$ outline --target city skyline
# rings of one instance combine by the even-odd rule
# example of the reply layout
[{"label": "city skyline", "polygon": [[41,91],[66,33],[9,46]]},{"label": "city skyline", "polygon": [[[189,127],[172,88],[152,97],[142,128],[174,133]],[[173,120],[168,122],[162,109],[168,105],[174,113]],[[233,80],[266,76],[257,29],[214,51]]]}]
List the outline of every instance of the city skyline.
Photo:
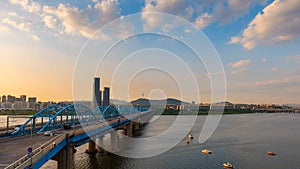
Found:
[{"label": "city skyline", "polygon": [[[296,0],[288,0],[284,1],[274,0],[242,1],[227,0],[223,3],[206,1],[200,2],[179,0],[175,0],[170,3],[162,0],[150,1],[144,1],[136,0],[128,2],[124,0],[114,1],[99,1],[95,0],[78,2],[58,1],[48,1],[6,0],[0,2],[2,9],[0,16],[1,57],[0,68],[1,75],[0,82],[0,95],[17,95],[24,94],[37,97],[42,101],[73,101],[73,76],[77,57],[86,40],[96,41],[102,38],[93,36],[94,32],[107,23],[115,19],[139,12],[143,15],[147,12],[162,12],[172,14],[184,18],[192,23],[208,37],[218,52],[225,71],[227,82],[227,100],[236,103],[273,103],[278,104],[299,103],[300,87],[300,76],[299,71],[300,55],[299,51],[300,41],[299,23],[296,18],[300,15],[300,2]],[[141,97],[142,91],[146,98],[151,98],[151,86],[159,85],[166,90],[166,96],[157,94],[157,98],[167,97],[180,98],[176,88],[157,79],[157,72],[147,76],[152,78],[157,84],[142,77],[133,80],[129,93],[129,97],[113,95],[114,90],[111,86],[111,76],[100,71],[93,74],[93,76],[98,75],[102,78],[100,86],[110,87],[112,92],[112,99],[117,99],[129,101]],[[210,91],[204,88],[200,91],[200,100],[191,97],[184,101],[210,102]],[[171,56],[165,53],[153,51],[161,61],[167,63]],[[196,79],[200,82],[207,81],[208,74],[204,71],[198,71]],[[90,88],[82,98],[87,99],[91,98],[94,89]],[[139,57],[144,56],[153,57],[146,53],[140,53]],[[122,52],[115,51],[115,55],[121,57]],[[187,75],[183,74],[181,80],[185,80]],[[172,83],[168,79],[164,77],[168,83]],[[89,79],[91,85],[94,81]],[[136,44],[140,44],[137,38]],[[186,62],[190,57],[186,56]]]}]

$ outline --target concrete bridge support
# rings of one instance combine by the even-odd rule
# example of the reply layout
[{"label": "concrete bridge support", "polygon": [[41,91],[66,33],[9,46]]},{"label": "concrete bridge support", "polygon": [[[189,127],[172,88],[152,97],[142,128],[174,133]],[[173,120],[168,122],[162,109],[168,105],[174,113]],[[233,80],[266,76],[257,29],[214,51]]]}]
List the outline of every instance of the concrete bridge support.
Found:
[{"label": "concrete bridge support", "polygon": [[86,153],[96,153],[99,151],[96,149],[96,145],[94,141],[93,140],[89,142],[88,143],[88,150],[87,148]]},{"label": "concrete bridge support", "polygon": [[52,159],[58,162],[57,165],[57,169],[73,169],[74,167],[73,159],[75,150],[74,151],[74,147],[69,144],[69,140],[70,140],[68,133],[66,136],[67,144],[65,148],[64,148],[55,155]]},{"label": "concrete bridge support", "polygon": [[118,151],[119,145],[119,137],[117,131],[114,131],[110,133],[110,140],[111,152],[115,152]]},{"label": "concrete bridge support", "polygon": [[141,128],[140,123],[138,122],[133,122],[133,126],[134,130],[140,130]]},{"label": "concrete bridge support", "polygon": [[96,138],[96,146],[99,153],[105,153],[106,151],[101,147],[103,139],[103,136],[99,136],[101,137]]},{"label": "concrete bridge support", "polygon": [[126,136],[131,137],[133,136],[132,132],[133,134],[132,130],[133,132],[133,123],[131,122],[129,123],[128,124],[124,126],[125,134]]}]

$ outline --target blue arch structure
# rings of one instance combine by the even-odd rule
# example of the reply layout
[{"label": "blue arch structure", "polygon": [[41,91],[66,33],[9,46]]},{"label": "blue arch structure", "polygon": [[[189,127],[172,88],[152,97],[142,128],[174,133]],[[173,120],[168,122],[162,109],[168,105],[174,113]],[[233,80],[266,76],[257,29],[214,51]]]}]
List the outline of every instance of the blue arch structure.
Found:
[{"label": "blue arch structure", "polygon": [[[93,114],[88,107],[83,105],[77,104],[70,104],[68,105],[67,105],[62,108],[53,115],[51,116],[49,120],[38,132],[39,133],[41,133],[48,130],[55,130],[53,129],[63,128],[64,124],[68,124],[72,126],[78,124],[80,120],[81,123],[93,119]],[[71,117],[71,120],[69,120],[69,117]],[[56,118],[60,118],[59,120]]]},{"label": "blue arch structure", "polygon": [[15,131],[12,133],[10,134],[15,135],[21,135],[30,133],[31,131],[34,132],[35,132],[36,126],[35,121],[39,118],[41,118],[41,124],[43,124],[44,120],[44,118],[48,118],[50,119],[53,114],[54,114],[60,109],[66,105],[62,104],[56,104],[47,107],[39,111],[34,115],[30,118],[22,125]]},{"label": "blue arch structure", "polygon": [[[137,113],[148,110],[150,108],[127,106],[126,105],[117,107],[113,106],[97,106],[92,112],[87,106],[80,104],[56,104],[45,108],[41,110],[34,115],[30,118],[22,125],[15,131],[10,135],[16,136],[33,133],[42,133],[45,131],[58,129],[63,128],[65,124],[72,126],[76,125],[80,123],[82,124],[94,121],[114,118],[125,115]],[[36,120],[40,119],[40,123],[36,124]],[[44,118],[49,119],[44,123]]]}]

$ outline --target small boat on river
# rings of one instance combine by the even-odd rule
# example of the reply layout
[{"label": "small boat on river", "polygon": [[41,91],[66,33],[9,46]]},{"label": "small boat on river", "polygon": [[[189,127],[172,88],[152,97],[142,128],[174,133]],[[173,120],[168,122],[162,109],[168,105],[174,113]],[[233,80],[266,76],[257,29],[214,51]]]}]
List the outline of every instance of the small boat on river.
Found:
[{"label": "small boat on river", "polygon": [[267,154],[273,156],[277,155],[277,153],[269,151],[268,153],[267,151]]},{"label": "small boat on river", "polygon": [[226,168],[231,168],[232,169],[233,167],[233,165],[231,163],[227,162],[223,164],[223,167]]},{"label": "small boat on river", "polygon": [[205,149],[200,152],[203,154],[212,154],[212,151]]}]

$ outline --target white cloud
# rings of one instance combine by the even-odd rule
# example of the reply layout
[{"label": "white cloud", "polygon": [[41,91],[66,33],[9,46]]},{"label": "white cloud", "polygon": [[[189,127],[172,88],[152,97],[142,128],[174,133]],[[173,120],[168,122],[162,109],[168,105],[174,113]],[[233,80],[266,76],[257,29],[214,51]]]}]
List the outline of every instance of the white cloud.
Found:
[{"label": "white cloud", "polygon": [[228,64],[228,66],[230,66],[234,68],[237,68],[244,67],[250,64],[251,62],[251,60],[241,60],[237,61],[238,62]]},{"label": "white cloud", "polygon": [[195,23],[196,27],[200,28],[204,28],[211,23],[213,19],[212,15],[211,15],[207,13],[204,14],[198,17],[195,21]]},{"label": "white cloud", "polygon": [[215,1],[212,6],[212,12],[203,14],[196,19],[195,24],[200,28],[201,28],[205,27],[211,23],[215,22],[219,22],[223,24],[228,23],[235,19],[245,15],[253,5],[258,4],[262,4],[262,5],[266,3],[266,0],[228,0],[226,1]]},{"label": "white cloud", "polygon": [[8,15],[10,16],[14,16],[14,17],[18,16],[17,13],[13,12],[9,12]]},{"label": "white cloud", "polygon": [[260,60],[263,62],[266,62],[267,60],[268,59],[264,58]]},{"label": "white cloud", "polygon": [[286,77],[274,79],[265,80],[256,82],[253,84],[249,84],[250,86],[261,87],[269,86],[278,85],[287,85],[293,83],[299,83],[299,79],[300,77],[298,76],[294,77]]},{"label": "white cloud", "polygon": [[28,4],[28,0],[11,0],[10,1],[12,4],[16,4],[21,5],[24,9]]},{"label": "white cloud", "polygon": [[288,61],[293,61],[291,62],[300,61],[300,55],[293,55],[291,56],[287,56],[284,58]]},{"label": "white cloud", "polygon": [[47,27],[51,28],[52,29],[56,28],[57,20],[58,19],[51,17],[53,16],[45,15],[43,19]]},{"label": "white cloud", "polygon": [[242,36],[238,37],[232,37],[230,43],[242,43],[243,47],[249,50],[261,44],[264,45],[268,45],[280,42],[289,41],[300,37],[300,18],[299,20],[300,12],[299,8],[300,4],[300,0],[286,0],[282,1],[280,0],[276,0],[272,3],[264,8],[263,12],[258,14],[249,24],[248,26],[243,32]]},{"label": "white cloud", "polygon": [[232,70],[231,73],[230,71],[231,75],[241,75],[245,73],[246,71],[246,69],[239,69],[237,70]]},{"label": "white cloud", "polygon": [[21,22],[17,23],[16,21],[12,20],[11,19],[7,17],[8,18],[5,18],[2,20],[4,24],[5,23],[18,29],[22,31],[30,32],[31,27],[31,23],[27,22]]},{"label": "white cloud", "polygon": [[[252,6],[258,3],[265,4],[267,0],[231,0],[217,1],[207,0],[203,1],[187,0],[146,0],[144,8],[142,10],[142,17],[146,22],[145,29],[151,29],[156,27],[162,24],[163,22],[162,18],[152,16],[147,14],[147,12],[158,12],[172,14],[186,19],[195,24],[199,28],[204,28],[210,24],[214,22],[220,22],[223,24],[230,22],[234,19],[242,16],[246,14]],[[208,12],[202,12],[204,11],[210,11]]]},{"label": "white cloud", "polygon": [[40,38],[38,36],[34,35],[32,35],[32,38],[36,41],[40,41]]},{"label": "white cloud", "polygon": [[30,0],[31,1],[27,0],[11,0],[9,1],[13,4],[16,4],[22,6],[23,8],[24,9],[31,13],[40,11],[41,7],[37,2],[34,2]]},{"label": "white cloud", "polygon": [[[95,39],[103,38],[107,37],[101,32],[97,30],[107,23],[111,21],[120,17],[120,12],[121,10],[117,1],[103,0],[105,1],[97,2],[92,8],[91,6],[86,9],[80,9],[77,7],[73,7],[68,5],[60,4],[56,7],[50,6],[44,6],[43,11],[48,14],[53,14],[58,18],[66,33],[74,35],[82,35],[82,36]],[[48,22],[47,26],[50,26]],[[49,19],[51,18],[46,18]]]},{"label": "white cloud", "polygon": [[9,30],[6,26],[0,25],[0,31],[9,31]]}]

